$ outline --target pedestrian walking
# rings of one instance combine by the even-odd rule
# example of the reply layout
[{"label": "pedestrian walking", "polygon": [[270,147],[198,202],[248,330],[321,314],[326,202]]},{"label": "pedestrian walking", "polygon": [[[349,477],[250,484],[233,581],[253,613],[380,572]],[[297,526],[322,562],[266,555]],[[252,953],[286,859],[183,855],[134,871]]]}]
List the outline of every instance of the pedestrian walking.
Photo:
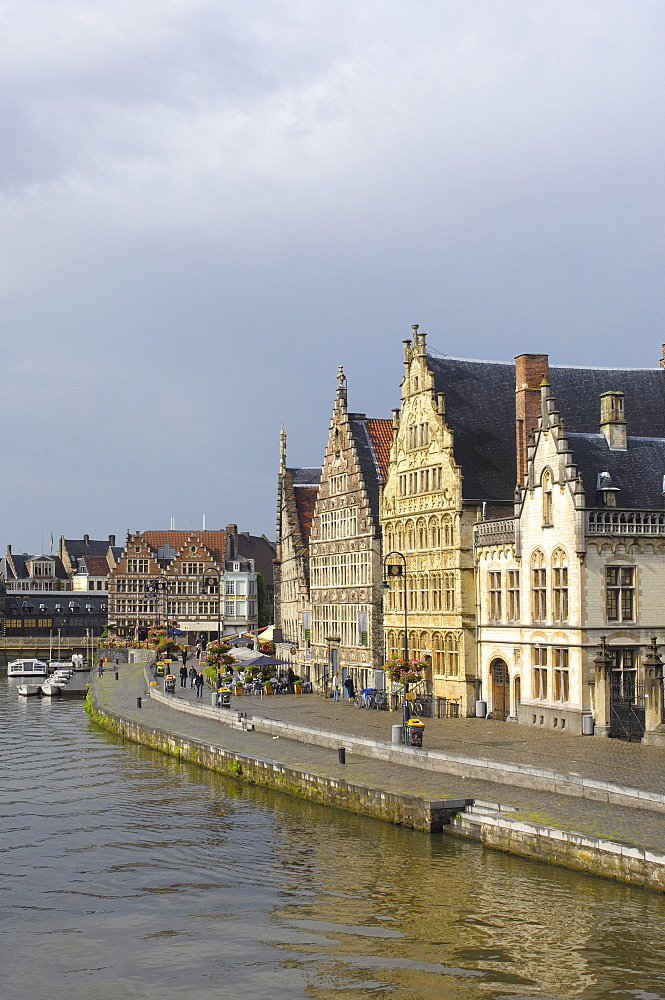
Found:
[{"label": "pedestrian walking", "polygon": [[184,664],[180,669],[180,684],[181,688],[186,687],[187,681],[187,669]]},{"label": "pedestrian walking", "polygon": [[186,664],[188,657],[188,651],[185,649],[183,649],[181,655],[182,662],[183,666],[186,666]]},{"label": "pedestrian walking", "polygon": [[333,701],[337,702],[339,699],[339,687],[340,689],[338,673],[334,672],[332,683],[333,689]]},{"label": "pedestrian walking", "polygon": [[202,698],[203,696],[204,677],[203,672],[199,671],[196,676],[196,698]]},{"label": "pedestrian walking", "polygon": [[348,698],[353,701],[355,694],[354,684],[351,677],[347,676],[346,680],[344,682],[344,686],[347,692]]},{"label": "pedestrian walking", "polygon": [[98,661],[98,677],[102,677],[103,675],[103,658]]},{"label": "pedestrian walking", "polygon": [[197,674],[196,668],[192,665],[189,671],[190,687],[194,689],[196,680]]}]

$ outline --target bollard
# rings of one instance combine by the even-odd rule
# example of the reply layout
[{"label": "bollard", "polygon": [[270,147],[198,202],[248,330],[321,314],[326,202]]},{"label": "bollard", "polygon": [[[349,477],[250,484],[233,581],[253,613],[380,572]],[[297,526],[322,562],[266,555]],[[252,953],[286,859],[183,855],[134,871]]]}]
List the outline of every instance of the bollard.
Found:
[{"label": "bollard", "polygon": [[340,765],[341,764],[345,764],[346,762],[345,756],[346,752],[345,748],[341,746],[338,750],[338,756]]},{"label": "bollard", "polygon": [[142,699],[141,697],[137,697],[136,701],[137,705],[137,709],[138,707],[140,709],[142,706]]},{"label": "bollard", "polygon": [[117,670],[115,672],[115,680],[118,681],[119,679],[119,674]]}]

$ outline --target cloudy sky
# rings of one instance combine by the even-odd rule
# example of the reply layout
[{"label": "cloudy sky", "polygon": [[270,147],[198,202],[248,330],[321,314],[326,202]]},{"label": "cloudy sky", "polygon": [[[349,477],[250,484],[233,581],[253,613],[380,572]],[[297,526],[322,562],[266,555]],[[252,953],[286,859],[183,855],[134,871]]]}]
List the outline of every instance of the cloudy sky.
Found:
[{"label": "cloudy sky", "polygon": [[0,0],[1,155],[0,159],[2,384],[4,399],[2,545],[34,552],[56,537],[162,528],[226,525],[273,536],[279,424],[286,423],[289,465],[321,463],[339,363],[346,367],[350,408],[385,417],[398,402],[403,340],[419,322],[433,348],[448,355],[505,360],[525,351],[548,352],[553,363],[656,366],[665,336],[662,299],[665,3],[654,0],[140,0]]}]

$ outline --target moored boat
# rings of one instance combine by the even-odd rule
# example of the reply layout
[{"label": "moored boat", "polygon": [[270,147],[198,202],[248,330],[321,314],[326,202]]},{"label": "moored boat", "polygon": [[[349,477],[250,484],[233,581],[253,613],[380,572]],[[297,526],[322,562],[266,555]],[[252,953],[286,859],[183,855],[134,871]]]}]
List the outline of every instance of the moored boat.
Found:
[{"label": "moored boat", "polygon": [[48,697],[59,696],[62,694],[62,687],[66,682],[64,680],[58,683],[51,679],[50,679],[41,685],[41,690],[42,694]]},{"label": "moored boat", "polygon": [[40,684],[25,683],[23,684],[19,684],[17,688],[19,696],[33,696],[40,695],[42,691]]},{"label": "moored boat", "polygon": [[9,677],[44,677],[48,675],[47,663],[36,658],[26,658],[24,659],[18,659],[10,662],[7,669]]}]

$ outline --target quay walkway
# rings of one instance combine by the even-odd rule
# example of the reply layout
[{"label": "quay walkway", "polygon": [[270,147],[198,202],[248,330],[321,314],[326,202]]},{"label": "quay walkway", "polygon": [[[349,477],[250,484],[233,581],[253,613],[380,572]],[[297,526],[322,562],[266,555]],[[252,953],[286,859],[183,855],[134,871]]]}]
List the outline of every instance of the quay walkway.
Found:
[{"label": "quay walkway", "polygon": [[[343,808],[425,830],[475,837],[489,846],[665,891],[665,749],[558,733],[478,719],[425,720],[425,746],[430,753],[390,745],[391,727],[400,718],[394,713],[357,709],[349,701],[334,702],[316,695],[232,698],[232,711],[212,708],[209,690],[197,701],[194,689],[177,687],[173,697],[148,688],[143,664],[121,664],[116,682],[113,668],[93,680],[94,718],[125,736],[232,775]],[[346,764],[339,762],[338,747],[347,746]],[[461,774],[454,760],[471,761]],[[483,780],[481,773],[493,773],[499,780]],[[606,786],[620,793],[597,795]],[[247,713],[248,720],[238,722],[238,712]]]}]

